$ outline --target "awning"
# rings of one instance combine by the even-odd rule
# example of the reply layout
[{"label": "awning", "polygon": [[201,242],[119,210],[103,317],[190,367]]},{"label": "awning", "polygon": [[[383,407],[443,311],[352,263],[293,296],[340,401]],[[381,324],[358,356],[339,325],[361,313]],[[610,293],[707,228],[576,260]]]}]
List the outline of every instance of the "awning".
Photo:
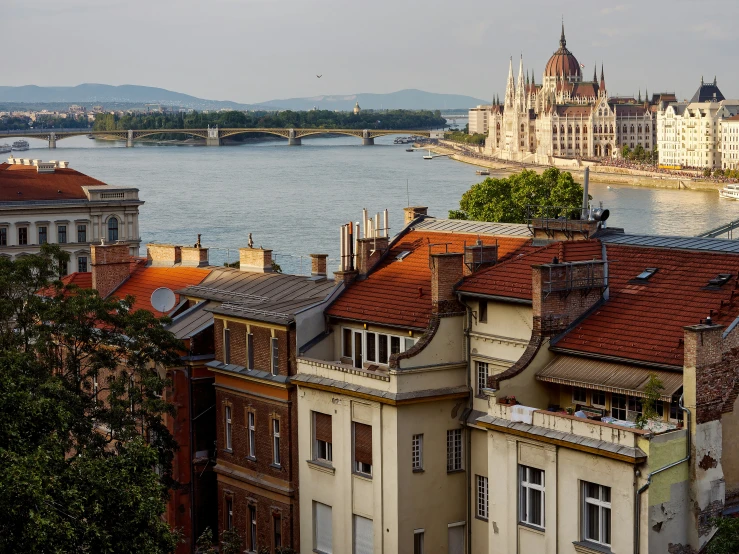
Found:
[{"label": "awning", "polygon": [[549,382],[597,390],[640,397],[647,397],[644,391],[649,379],[650,375],[654,374],[662,383],[664,388],[661,392],[661,400],[670,402],[673,395],[683,386],[683,377],[682,372],[675,372],[645,368],[636,366],[578,357],[570,356],[560,356],[536,374],[536,378],[541,381]]}]

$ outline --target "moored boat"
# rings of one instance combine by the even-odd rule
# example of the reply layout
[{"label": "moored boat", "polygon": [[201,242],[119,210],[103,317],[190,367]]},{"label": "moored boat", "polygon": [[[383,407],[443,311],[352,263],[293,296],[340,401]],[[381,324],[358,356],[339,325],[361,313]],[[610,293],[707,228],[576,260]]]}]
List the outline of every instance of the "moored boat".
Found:
[{"label": "moored boat", "polygon": [[25,151],[29,149],[29,144],[27,141],[20,139],[22,140],[15,141],[12,145],[12,150],[15,151]]},{"label": "moored boat", "polygon": [[739,184],[727,184],[723,189],[719,190],[719,197],[725,198],[739,200]]},{"label": "moored boat", "polygon": [[0,144],[0,153],[7,153],[12,151],[12,147],[10,145],[6,144],[2,144],[1,146]]}]

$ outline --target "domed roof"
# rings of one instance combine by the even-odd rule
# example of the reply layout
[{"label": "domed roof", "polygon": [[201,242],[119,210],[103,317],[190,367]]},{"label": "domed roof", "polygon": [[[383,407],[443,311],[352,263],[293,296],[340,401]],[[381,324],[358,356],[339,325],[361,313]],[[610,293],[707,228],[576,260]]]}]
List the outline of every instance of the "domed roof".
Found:
[{"label": "domed roof", "polygon": [[567,49],[564,31],[564,26],[562,26],[562,32],[560,40],[560,47],[550,58],[545,68],[545,77],[560,77],[563,73],[565,77],[574,76],[581,77],[581,71],[580,64],[571,52]]}]

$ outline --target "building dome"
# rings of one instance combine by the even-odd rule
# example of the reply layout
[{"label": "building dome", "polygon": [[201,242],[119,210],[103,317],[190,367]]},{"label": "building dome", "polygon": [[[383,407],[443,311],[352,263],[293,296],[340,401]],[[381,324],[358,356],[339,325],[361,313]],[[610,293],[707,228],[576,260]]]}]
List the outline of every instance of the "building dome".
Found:
[{"label": "building dome", "polygon": [[544,77],[558,77],[562,75],[566,77],[576,77],[581,81],[581,71],[580,64],[572,53],[567,49],[564,28],[562,25],[562,32],[560,40],[560,47],[550,58],[545,68]]},{"label": "building dome", "polygon": [[359,107],[358,101],[357,101],[353,110],[354,114],[359,114],[361,110],[360,105]]}]

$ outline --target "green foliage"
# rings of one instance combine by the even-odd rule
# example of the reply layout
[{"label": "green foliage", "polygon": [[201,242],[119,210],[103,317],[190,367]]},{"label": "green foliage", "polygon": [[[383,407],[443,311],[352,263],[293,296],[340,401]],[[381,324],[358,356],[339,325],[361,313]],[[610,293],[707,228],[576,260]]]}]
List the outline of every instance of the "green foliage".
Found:
[{"label": "green foliage", "polygon": [[39,115],[35,121],[26,116],[6,116],[0,117],[0,130],[26,130],[34,128],[88,128],[90,124],[85,116],[69,116],[65,118],[52,115]]},{"label": "green foliage", "polygon": [[224,530],[221,535],[221,554],[240,554],[243,550],[243,541],[241,536],[235,528]]},{"label": "green foliage", "polygon": [[480,145],[485,145],[486,135],[480,133],[476,133],[471,135],[464,131],[460,131],[446,132],[444,135],[445,140],[448,140],[467,144]]},{"label": "green foliage", "polygon": [[710,519],[710,523],[717,528],[715,535],[707,545],[706,554],[736,554],[739,550],[739,518],[723,517],[719,517]]},{"label": "green foliage", "polygon": [[217,551],[213,542],[213,532],[210,527],[206,527],[206,528],[197,540],[196,543],[196,554],[217,554]]},{"label": "green foliage", "polygon": [[707,167],[703,170],[703,176],[706,177],[711,177],[712,173],[712,172],[711,168]]},{"label": "green foliage", "polygon": [[[556,168],[549,168],[540,175],[533,171],[526,170],[503,179],[489,178],[475,185],[463,195],[460,201],[460,210],[451,210],[448,218],[511,223],[526,223],[527,206],[552,206],[577,207],[581,205],[583,192],[582,186],[574,181],[570,172],[561,172]],[[558,215],[571,216],[568,212]],[[574,211],[579,215],[579,208]]]},{"label": "green foliage", "polygon": [[271,263],[271,267],[273,272],[278,273],[282,273],[283,271],[281,267],[276,261],[272,260]]},{"label": "green foliage", "polygon": [[[57,246],[43,245],[41,253],[12,261],[0,257],[0,463],[3,468],[0,481],[0,552],[17,552],[20,544],[27,553],[97,552],[112,553],[144,552],[153,554],[173,552],[179,538],[162,518],[171,481],[171,462],[176,446],[162,418],[174,409],[160,397],[166,383],[155,369],[176,363],[180,344],[150,312],[130,310],[134,299],[102,299],[95,291],[65,287],[56,279],[60,265],[69,259]],[[35,293],[43,289],[45,298]]]},{"label": "green foliage", "polygon": [[657,418],[659,415],[656,410],[656,404],[659,400],[662,390],[664,390],[664,384],[654,373],[650,374],[648,382],[644,389],[645,397],[642,403],[642,415],[638,416],[636,420],[637,427],[641,429],[651,420]]}]

